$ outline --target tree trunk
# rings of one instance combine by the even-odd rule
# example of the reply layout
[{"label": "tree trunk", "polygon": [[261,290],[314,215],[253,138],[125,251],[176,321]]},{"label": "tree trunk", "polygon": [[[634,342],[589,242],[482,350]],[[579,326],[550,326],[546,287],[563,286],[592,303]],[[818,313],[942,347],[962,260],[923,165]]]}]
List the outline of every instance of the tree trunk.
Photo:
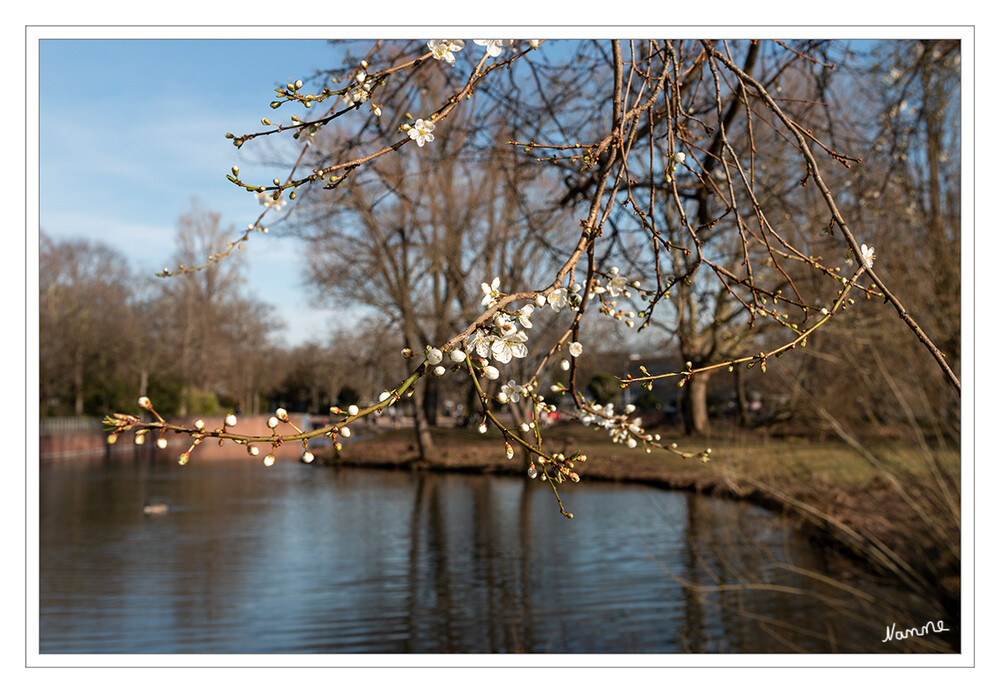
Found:
[{"label": "tree trunk", "polygon": [[[424,377],[424,394],[420,401],[422,405],[425,420],[429,426],[435,426],[438,424],[439,394],[439,387],[437,378],[428,378]],[[416,400],[415,402],[415,408],[420,408]]]},{"label": "tree trunk", "polygon": [[75,392],[74,403],[74,412],[76,416],[83,416],[84,412],[84,371],[82,363],[82,359],[78,358],[74,370],[74,388]]},{"label": "tree trunk", "polygon": [[431,460],[435,455],[435,448],[424,406],[426,378],[422,378],[414,384],[414,392],[412,400],[414,415],[414,433],[418,452],[422,460]]},{"label": "tree trunk", "polygon": [[710,376],[707,372],[694,373],[684,388],[685,392],[682,408],[686,435],[706,434],[710,431],[707,404],[707,384]]},{"label": "tree trunk", "polygon": [[747,407],[747,403],[745,381],[745,369],[737,367],[733,369],[734,377],[734,382],[736,398],[737,418],[738,426],[746,428],[751,427]]}]

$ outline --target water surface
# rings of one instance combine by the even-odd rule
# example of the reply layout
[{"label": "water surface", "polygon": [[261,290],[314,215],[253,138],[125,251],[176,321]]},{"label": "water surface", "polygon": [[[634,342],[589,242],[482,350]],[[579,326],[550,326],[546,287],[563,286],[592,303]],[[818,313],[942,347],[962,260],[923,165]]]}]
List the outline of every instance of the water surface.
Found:
[{"label": "water surface", "polygon": [[[810,571],[829,580],[825,557],[776,516],[751,505],[640,486],[589,481],[564,487],[563,499],[576,518],[563,519],[547,484],[521,478],[319,467],[286,461],[269,468],[243,458],[178,466],[171,461],[144,457],[70,462],[43,466],[40,473],[40,651],[46,653],[465,653],[877,652],[900,651],[913,643],[884,643],[887,602],[902,597],[877,585],[849,582],[864,598],[809,576]],[[169,504],[166,516],[145,516],[141,510],[146,501]],[[905,618],[937,618],[941,615],[896,611]]]}]

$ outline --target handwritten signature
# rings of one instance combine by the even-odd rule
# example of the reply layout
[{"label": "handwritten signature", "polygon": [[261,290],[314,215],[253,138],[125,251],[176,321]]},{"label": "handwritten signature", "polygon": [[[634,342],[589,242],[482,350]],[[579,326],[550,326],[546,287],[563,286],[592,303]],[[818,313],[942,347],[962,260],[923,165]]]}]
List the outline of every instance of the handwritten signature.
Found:
[{"label": "handwritten signature", "polygon": [[895,623],[886,627],[886,636],[882,642],[884,643],[894,639],[897,640],[903,640],[912,637],[926,636],[929,632],[938,633],[947,632],[951,629],[946,628],[942,620],[935,622],[930,620],[920,628],[908,628],[904,631],[897,631]]}]

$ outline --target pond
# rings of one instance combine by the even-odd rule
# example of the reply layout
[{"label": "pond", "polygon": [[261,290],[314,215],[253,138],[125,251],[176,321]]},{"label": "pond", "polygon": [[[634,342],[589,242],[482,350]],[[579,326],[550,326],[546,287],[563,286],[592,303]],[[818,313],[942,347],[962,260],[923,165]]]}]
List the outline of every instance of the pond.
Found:
[{"label": "pond", "polygon": [[[269,468],[244,458],[178,465],[166,458],[129,457],[44,464],[40,470],[40,653],[453,653],[898,652],[935,646],[932,637],[883,643],[890,622],[920,624],[940,617],[885,586],[841,578],[826,565],[826,557],[779,516],[748,504],[637,485],[588,482],[566,486],[562,496],[575,519],[562,518],[548,485],[525,478],[323,467],[284,460]],[[145,503],[168,504],[165,514],[144,514]]]}]

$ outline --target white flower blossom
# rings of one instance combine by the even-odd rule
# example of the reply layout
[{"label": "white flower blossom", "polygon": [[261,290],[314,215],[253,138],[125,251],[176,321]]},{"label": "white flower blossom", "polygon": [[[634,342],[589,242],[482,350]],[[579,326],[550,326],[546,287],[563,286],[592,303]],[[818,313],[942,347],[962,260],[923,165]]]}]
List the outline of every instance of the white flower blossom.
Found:
[{"label": "white flower blossom", "polygon": [[875,258],[875,251],[874,246],[870,247],[865,244],[862,244],[861,249],[863,262],[865,263],[868,268],[872,268]]},{"label": "white flower blossom", "polygon": [[456,61],[454,53],[461,51],[464,47],[464,40],[428,40],[427,45],[436,60],[442,60],[446,62],[450,65],[454,65]]},{"label": "white flower blossom", "polygon": [[422,147],[426,143],[430,142],[434,140],[433,130],[435,129],[435,124],[431,121],[426,121],[422,119],[417,119],[409,129],[408,134],[410,138],[416,141],[418,147]]},{"label": "white flower blossom", "polygon": [[612,297],[616,297],[625,292],[626,287],[628,284],[628,279],[625,277],[617,273],[617,268],[612,268],[613,272],[611,273],[614,275],[607,285],[608,292]]},{"label": "white flower blossom", "polygon": [[258,202],[268,209],[272,208],[276,211],[279,211],[286,203],[286,201],[280,198],[274,200],[273,193],[266,191],[260,191],[255,194],[255,196]]},{"label": "white flower blossom", "polygon": [[485,306],[492,306],[499,297],[499,277],[494,277],[494,278],[491,284],[483,283],[481,285],[481,289],[484,294],[481,304]]},{"label": "white flower blossom", "polygon": [[515,380],[511,380],[506,384],[501,386],[501,391],[510,402],[519,402],[522,390],[521,386],[517,384]]},{"label": "white flower blossom", "polygon": [[375,79],[370,77],[362,70],[357,73],[354,78],[357,85],[347,90],[340,99],[349,105],[364,103],[369,99],[372,91],[376,85]]},{"label": "white flower blossom", "polygon": [[552,291],[548,298],[548,302],[554,311],[558,312],[567,305],[568,299],[567,290],[562,287],[558,287]]},{"label": "white flower blossom", "polygon": [[509,363],[513,357],[520,358],[524,358],[527,354],[527,348],[524,343],[527,341],[527,335],[522,331],[502,337],[493,342],[491,349],[493,357],[502,363]]},{"label": "white flower blossom", "polygon": [[496,57],[500,55],[504,47],[512,45],[513,41],[512,39],[490,39],[486,40],[478,39],[473,42],[478,45],[485,46],[487,54],[491,57]]},{"label": "white flower blossom", "polygon": [[481,358],[487,358],[491,352],[491,345],[493,340],[492,336],[481,329],[477,329],[467,341],[467,345],[469,349],[474,351]]},{"label": "white flower blossom", "polygon": [[502,313],[497,313],[494,319],[494,324],[500,332],[502,337],[506,338],[514,334],[517,330],[516,325],[510,320],[508,316]]},{"label": "white flower blossom", "polygon": [[523,327],[531,329],[533,326],[530,320],[531,315],[534,310],[534,306],[529,304],[524,306],[517,311],[515,315],[517,319]]},{"label": "white flower blossom", "polygon": [[583,348],[582,344],[578,342],[572,342],[569,346],[569,353],[574,357],[578,357],[582,354]]}]

